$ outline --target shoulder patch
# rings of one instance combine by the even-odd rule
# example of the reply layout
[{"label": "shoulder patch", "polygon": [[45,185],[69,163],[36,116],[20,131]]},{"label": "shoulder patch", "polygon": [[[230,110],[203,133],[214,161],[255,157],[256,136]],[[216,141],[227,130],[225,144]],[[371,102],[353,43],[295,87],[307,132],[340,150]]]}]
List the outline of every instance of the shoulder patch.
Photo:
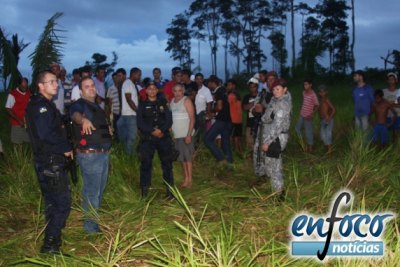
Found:
[{"label": "shoulder patch", "polygon": [[45,107],[41,107],[39,111],[41,113],[47,112],[47,108]]}]

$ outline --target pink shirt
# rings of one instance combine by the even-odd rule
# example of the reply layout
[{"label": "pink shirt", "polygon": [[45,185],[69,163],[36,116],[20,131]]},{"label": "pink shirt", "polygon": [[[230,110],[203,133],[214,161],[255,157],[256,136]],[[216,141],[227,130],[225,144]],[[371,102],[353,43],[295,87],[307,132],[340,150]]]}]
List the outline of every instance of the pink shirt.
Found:
[{"label": "pink shirt", "polygon": [[300,115],[305,118],[307,118],[312,117],[314,109],[314,107],[319,105],[319,102],[315,92],[312,90],[308,92],[304,91],[303,92],[303,103],[301,108]]}]

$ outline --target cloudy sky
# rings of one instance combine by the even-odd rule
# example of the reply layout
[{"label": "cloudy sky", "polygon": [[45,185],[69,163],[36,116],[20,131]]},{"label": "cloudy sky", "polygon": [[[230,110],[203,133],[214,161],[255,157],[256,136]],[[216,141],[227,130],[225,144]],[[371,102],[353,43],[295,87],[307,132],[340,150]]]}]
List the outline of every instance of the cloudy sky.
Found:
[{"label": "cloudy sky", "polygon": [[[153,67],[160,66],[165,77],[169,78],[169,70],[177,64],[170,59],[170,55],[164,51],[168,37],[165,31],[174,16],[188,8],[192,1],[186,0],[159,0],[155,1],[129,0],[71,0],[65,1],[43,0],[1,0],[0,19],[0,26],[9,34],[18,33],[19,38],[31,43],[22,54],[19,66],[23,74],[30,77],[31,71],[28,55],[33,51],[48,19],[57,12],[63,12],[64,16],[58,20],[59,28],[65,30],[66,43],[62,63],[69,71],[84,64],[85,60],[90,60],[93,53],[98,52],[106,55],[111,59],[111,52],[115,51],[119,55],[118,67],[123,67],[128,70],[135,65],[143,70],[143,76],[149,76]],[[379,58],[386,55],[389,49],[400,49],[400,36],[398,28],[400,24],[400,17],[398,13],[400,9],[400,0],[356,0],[356,44],[355,48],[357,68],[372,67],[383,67],[383,61]],[[209,47],[205,42],[200,45],[201,67],[206,75],[210,74]],[[198,55],[197,43],[194,43],[192,50],[196,67]],[[272,68],[272,59],[267,50],[268,60],[264,66],[267,70]],[[218,62],[220,75],[223,71],[223,58],[221,55]],[[289,49],[291,42],[288,28],[287,45]],[[302,0],[313,5],[317,0]],[[296,24],[301,25],[299,16]],[[233,60],[229,65],[234,68]],[[297,29],[297,36],[301,30]]]}]

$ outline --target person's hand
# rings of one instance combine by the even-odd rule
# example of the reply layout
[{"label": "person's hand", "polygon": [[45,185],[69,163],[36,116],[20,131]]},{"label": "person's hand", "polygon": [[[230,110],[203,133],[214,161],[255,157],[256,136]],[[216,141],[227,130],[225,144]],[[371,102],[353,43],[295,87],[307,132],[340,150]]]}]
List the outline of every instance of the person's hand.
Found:
[{"label": "person's hand", "polygon": [[151,133],[154,137],[161,138],[163,137],[163,134],[161,130],[157,128],[158,129],[153,130],[153,132]]},{"label": "person's hand", "polygon": [[264,108],[262,104],[255,104],[254,108],[254,112],[261,113],[263,112]]},{"label": "person's hand", "polygon": [[82,130],[84,134],[90,135],[93,133],[91,132],[97,129],[93,126],[93,125],[91,121],[85,118],[83,118],[82,121]]},{"label": "person's hand", "polygon": [[111,126],[107,127],[109,128],[109,133],[112,137],[113,135],[113,131]]},{"label": "person's hand", "polygon": [[269,145],[267,144],[263,144],[262,147],[262,151],[267,152],[269,148]]},{"label": "person's hand", "polygon": [[73,151],[67,151],[69,152],[65,152],[64,155],[65,157],[69,157],[69,158],[73,159]]},{"label": "person's hand", "polygon": [[188,136],[186,136],[184,142],[185,140],[185,144],[190,144],[192,141],[192,136],[190,135]]}]

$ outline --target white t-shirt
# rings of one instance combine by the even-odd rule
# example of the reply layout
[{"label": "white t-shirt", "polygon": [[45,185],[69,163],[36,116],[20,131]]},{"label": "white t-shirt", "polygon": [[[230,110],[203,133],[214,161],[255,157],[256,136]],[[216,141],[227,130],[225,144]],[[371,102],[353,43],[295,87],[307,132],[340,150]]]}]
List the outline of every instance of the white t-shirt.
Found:
[{"label": "white t-shirt", "polygon": [[[133,83],[130,79],[126,79],[128,80],[125,80],[122,86],[121,93],[121,102],[122,106],[121,113],[122,116],[135,115],[136,117],[136,111],[132,110],[127,101],[126,98],[125,94],[130,93],[132,101],[135,103],[136,107],[138,107],[138,94],[134,84]],[[139,86],[138,85],[138,90],[140,90]]]},{"label": "white t-shirt", "polygon": [[79,85],[75,85],[72,90],[71,95],[71,99],[72,103],[74,101],[76,101],[81,98],[80,90],[79,89]]},{"label": "white t-shirt", "polygon": [[58,79],[58,84],[57,95],[53,97],[52,101],[53,101],[56,106],[56,108],[61,112],[59,113],[64,114],[64,89],[61,80]]},{"label": "white t-shirt", "polygon": [[[399,89],[393,90],[395,91],[390,91],[390,90],[386,88],[387,89],[383,89],[384,96],[384,100],[385,99],[391,103],[393,103],[397,102],[398,96],[399,98],[400,91]],[[394,107],[395,110],[397,114],[397,116],[400,116],[400,108],[396,107]],[[392,117],[393,115],[391,111],[389,111],[388,116],[388,117]]]},{"label": "white t-shirt", "polygon": [[[95,77],[93,79],[97,93],[98,95],[104,99],[105,99],[106,95],[106,91],[105,87],[104,82],[103,82],[99,80]],[[103,110],[105,107],[105,103],[101,101],[100,106]]]},{"label": "white t-shirt", "polygon": [[197,114],[198,114],[203,111],[205,111],[207,107],[207,103],[213,102],[213,98],[209,88],[205,87],[207,86],[202,85],[202,86],[198,92],[195,99],[196,113]]}]

